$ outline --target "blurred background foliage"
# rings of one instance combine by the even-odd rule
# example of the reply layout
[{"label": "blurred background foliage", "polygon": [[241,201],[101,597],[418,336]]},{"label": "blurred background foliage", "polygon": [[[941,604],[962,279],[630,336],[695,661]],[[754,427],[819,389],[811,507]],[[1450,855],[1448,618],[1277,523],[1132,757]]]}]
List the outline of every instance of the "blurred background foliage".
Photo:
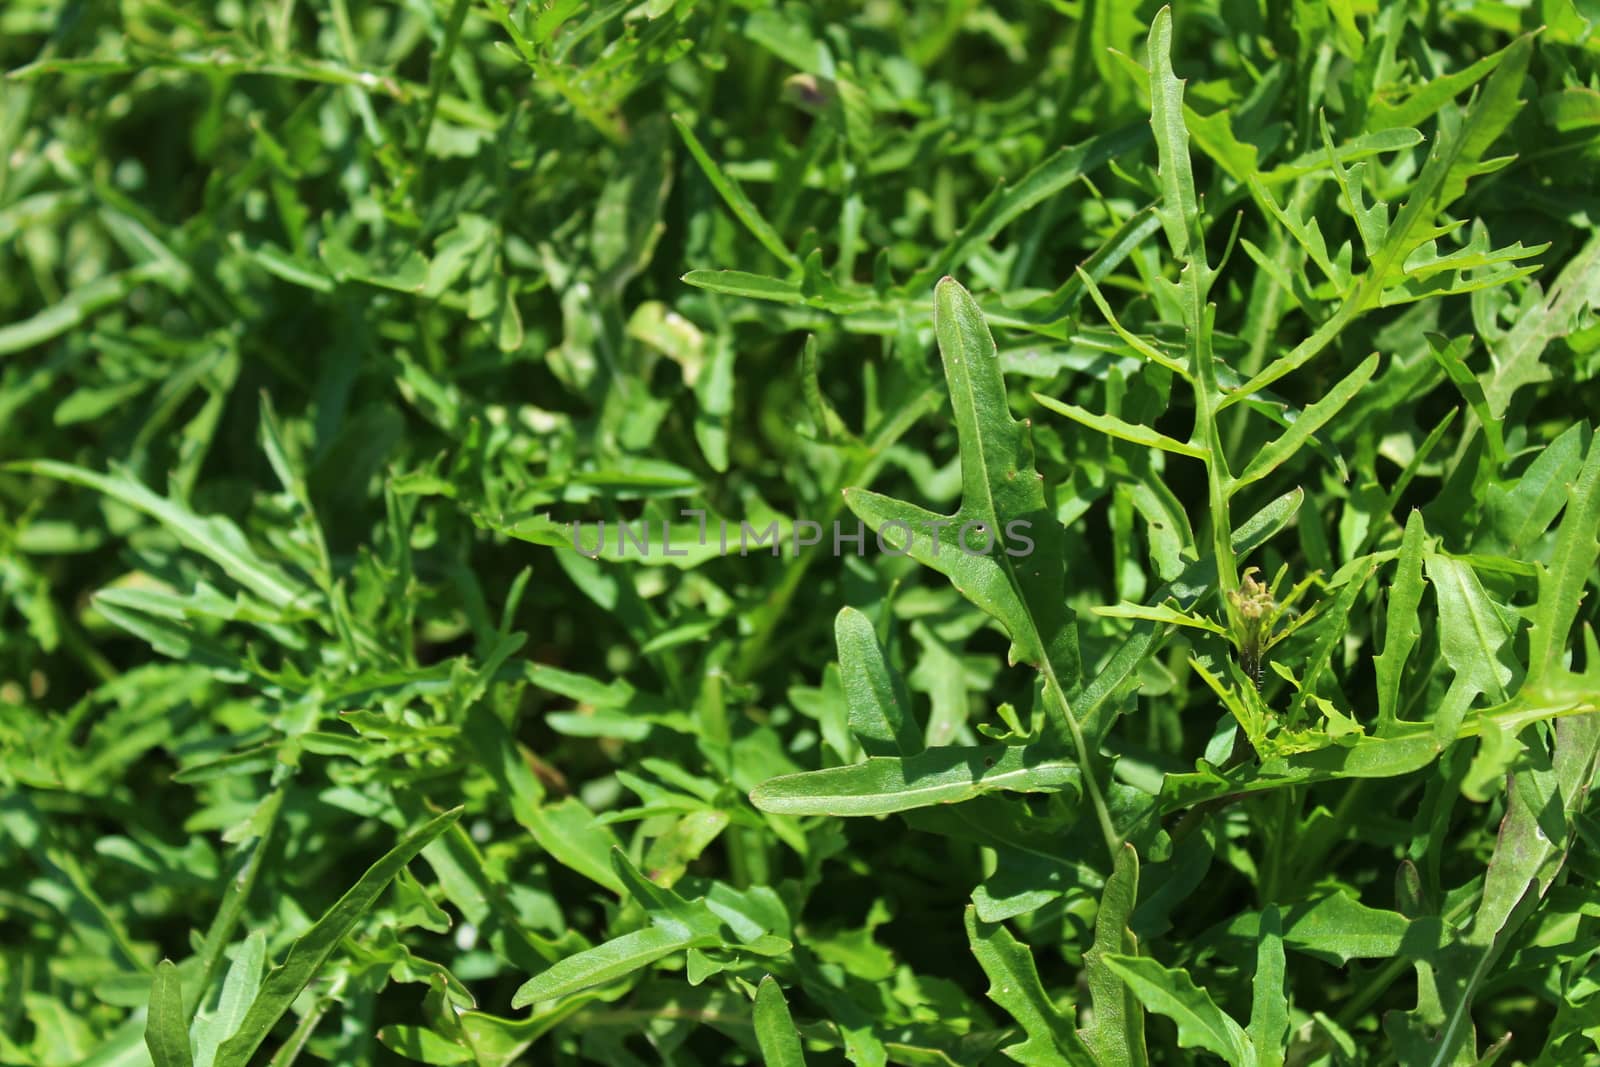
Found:
[{"label": "blurred background foliage", "polygon": [[[960,496],[955,431],[929,339],[932,283],[953,272],[983,305],[1067,531],[1067,598],[1077,610],[1146,598],[1204,540],[1205,486],[1153,454],[1039,415],[1032,389],[1187,438],[1194,407],[1109,327],[1074,272],[1088,263],[1122,325],[1166,347],[1184,339],[1158,231],[1144,40],[1155,5],[1076,2],[314,0],[82,3],[9,0],[0,24],[0,458],[37,463],[0,469],[1,1061],[22,1064],[139,1063],[154,963],[179,960],[191,1010],[259,929],[273,959],[428,813],[465,805],[279,1024],[266,1048],[337,1063],[513,1061],[536,1039],[552,1061],[750,1062],[750,1003],[739,987],[767,946],[717,944],[510,1022],[512,991],[554,960],[640,924],[636,889],[607,857],[614,843],[655,880],[800,944],[782,965],[808,1040],[867,1062],[976,1062],[1009,1040],[957,915],[994,868],[986,843],[893,820],[805,820],[757,812],[745,795],[770,776],[849,760],[831,626],[843,604],[870,613],[933,744],[975,743],[1003,705],[1033,706],[1031,673],[1005,668],[1006,637],[910,560],[825,551],[611,564],[567,551],[569,521],[679,518],[854,524],[839,490],[865,484],[944,511]],[[1227,446],[1245,460],[1373,350],[1385,371],[1293,469],[1243,494],[1236,523],[1298,484],[1308,503],[1260,562],[1328,575],[1373,549],[1395,548],[1411,506],[1453,553],[1520,557],[1527,500],[1496,479],[1550,449],[1570,479],[1600,401],[1596,218],[1600,207],[1600,14],[1584,3],[1216,3],[1182,4],[1175,45],[1213,266],[1217,354],[1238,382],[1294,347],[1334,314],[1365,235],[1328,163],[1328,145],[1360,145],[1357,204],[1399,203],[1511,41],[1542,26],[1517,95],[1472,159],[1504,159],[1440,199],[1442,254],[1481,249],[1464,274],[1353,318],[1306,371],[1275,386],[1265,418],[1231,423]],[[1140,929],[1171,960],[1217,967],[1219,988],[1249,999],[1248,975],[1213,926],[1265,901],[1247,824],[1219,821],[1214,852],[1166,875],[1169,895]],[[1215,736],[1219,711],[1176,647],[1145,662],[1120,749],[1129,781],[1191,767]],[[1053,987],[1071,989],[1106,872],[1080,874],[1058,800],[1033,804],[1051,868],[1017,918]],[[1360,813],[1363,830],[1274,875],[1277,900],[1336,884],[1389,902],[1393,851],[1412,813],[1381,802]],[[1322,983],[1306,1010],[1361,1004],[1347,1025],[1375,1028],[1359,975],[1300,961]],[[1495,824],[1477,816],[1433,869],[1481,871]],[[1348,689],[1372,686],[1360,648],[1383,604],[1366,595],[1351,611]],[[1321,228],[1334,269],[1314,263],[1266,201]],[[1428,335],[1475,337],[1466,391]],[[1085,621],[1084,662],[1101,662],[1123,630]],[[1481,577],[1508,604],[1526,575],[1505,566]],[[1503,1008],[1538,1031],[1554,1006]]]}]

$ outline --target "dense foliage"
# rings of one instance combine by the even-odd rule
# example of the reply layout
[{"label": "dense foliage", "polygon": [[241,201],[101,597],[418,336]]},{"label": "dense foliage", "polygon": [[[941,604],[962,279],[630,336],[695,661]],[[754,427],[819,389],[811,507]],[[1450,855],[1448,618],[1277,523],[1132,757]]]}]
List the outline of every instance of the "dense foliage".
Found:
[{"label": "dense foliage", "polygon": [[1082,0],[621,0],[124,0],[119,5],[10,0],[0,8],[0,1012],[0,1062],[17,1065],[706,1064],[1576,1064],[1600,1060],[1600,826],[1587,800],[1600,752],[1600,539],[1600,9],[1585,0],[1120,4]]}]

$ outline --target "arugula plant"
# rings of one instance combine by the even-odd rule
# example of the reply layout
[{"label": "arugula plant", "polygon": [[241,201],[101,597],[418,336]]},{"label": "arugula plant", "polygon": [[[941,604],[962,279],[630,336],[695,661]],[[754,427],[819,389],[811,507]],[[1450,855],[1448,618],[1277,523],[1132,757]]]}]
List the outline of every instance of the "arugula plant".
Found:
[{"label": "arugula plant", "polygon": [[1595,1059],[1597,826],[1587,800],[1600,758],[1600,441],[1600,110],[1597,24],[1584,4],[1240,5],[797,3],[739,0],[71,5],[15,0],[0,13],[0,1057],[18,1065],[672,1064],[1573,1064]]}]

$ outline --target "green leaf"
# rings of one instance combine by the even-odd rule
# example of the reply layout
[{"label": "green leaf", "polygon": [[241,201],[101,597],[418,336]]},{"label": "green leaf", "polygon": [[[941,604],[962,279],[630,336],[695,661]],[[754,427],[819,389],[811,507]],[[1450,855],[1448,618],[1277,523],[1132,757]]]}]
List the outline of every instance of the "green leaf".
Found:
[{"label": "green leaf", "polygon": [[965,924],[970,947],[989,981],[988,996],[1016,1020],[1025,1035],[1024,1041],[1006,1046],[1002,1051],[1013,1060],[1031,1067],[1047,1067],[1064,1062],[1075,1065],[1085,1065],[1097,1062],[1042,986],[1031,952],[1000,923],[985,923],[978,919],[975,908],[969,904],[965,910]]},{"label": "green leaf", "polygon": [[290,253],[269,241],[265,241],[252,245],[239,232],[231,235],[230,243],[237,252],[271,274],[292,284],[321,293],[332,293],[336,287],[336,281],[318,264]]},{"label": "green leaf", "polygon": [[1382,242],[1369,253],[1370,264],[1353,290],[1311,336],[1232,391],[1225,403],[1234,403],[1249,397],[1317,356],[1357,314],[1382,303],[1387,288],[1405,283],[1404,262],[1418,247],[1446,232],[1429,225],[1438,213],[1462,195],[1469,177],[1496,168],[1478,162],[1521,107],[1519,93],[1532,48],[1532,35],[1523,35],[1505,49],[1500,63],[1462,121],[1443,129],[1401,209],[1378,235],[1370,221],[1387,215],[1386,205],[1364,208],[1352,198],[1359,189],[1359,173],[1352,167],[1349,176],[1335,156],[1330,161],[1352,214],[1369,224],[1363,235]]},{"label": "green leaf", "polygon": [[699,406],[694,425],[695,437],[711,467],[719,472],[728,470],[729,427],[733,404],[736,347],[727,336],[719,336],[711,343],[706,372],[695,382],[695,393]]},{"label": "green leaf", "polygon": [[237,1030],[259,990],[266,959],[266,941],[264,931],[256,930],[239,943],[232,963],[226,975],[218,1002],[213,1010],[197,1014],[193,1026],[195,1053],[195,1067],[212,1067],[221,1044]]},{"label": "green leaf", "polygon": [[802,352],[802,385],[807,406],[818,431],[824,440],[841,441],[851,441],[854,437],[823,391],[820,378],[820,359],[815,335],[809,335]]},{"label": "green leaf", "polygon": [[1441,107],[1494,71],[1506,58],[1510,51],[1508,47],[1482,58],[1458,71],[1430,79],[1396,104],[1380,97],[1367,115],[1366,129],[1371,130],[1418,126],[1437,112]]},{"label": "green leaf", "polygon": [[799,258],[788,249],[777,232],[748,198],[741,187],[712,159],[687,123],[674,114],[672,121],[693,157],[715,189],[735,215],[764,247],[790,269],[798,271],[802,265]]},{"label": "green leaf", "polygon": [[1592,701],[1583,696],[1584,690],[1546,692],[1524,689],[1514,701],[1460,721],[1453,737],[1441,737],[1438,723],[1400,722],[1389,736],[1377,737],[1348,733],[1336,738],[1311,730],[1279,739],[1279,744],[1295,743],[1287,754],[1273,756],[1258,766],[1221,772],[1200,760],[1196,773],[1165,775],[1160,791],[1160,809],[1166,813],[1235,794],[1253,793],[1344,778],[1392,778],[1426,767],[1454,740],[1478,736],[1486,730],[1510,731],[1513,735],[1531,723],[1583,714],[1595,709]]},{"label": "green leaf", "polygon": [[1529,637],[1529,683],[1549,681],[1557,670],[1587,583],[1592,580],[1597,559],[1600,555],[1600,487],[1600,433],[1591,437],[1588,455],[1575,483],[1567,490],[1567,503],[1550,563],[1538,568],[1538,596]]},{"label": "green leaf", "polygon": [[377,1035],[380,1042],[409,1060],[434,1065],[448,1065],[477,1062],[473,1052],[456,1041],[425,1027],[401,1024],[385,1026]]},{"label": "green leaf", "polygon": [[1505,701],[1514,673],[1504,660],[1512,634],[1503,610],[1492,602],[1469,563],[1429,552],[1424,560],[1427,576],[1439,601],[1440,655],[1455,674],[1450,689],[1434,716],[1441,738],[1453,735],[1474,698],[1483,693],[1493,704]]},{"label": "green leaf", "polygon": [[1521,475],[1508,485],[1496,484],[1488,486],[1485,503],[1496,533],[1507,555],[1521,560],[1534,551],[1540,540],[1566,504],[1569,485],[1576,480],[1583,463],[1585,427],[1582,423],[1575,423],[1540,450]]},{"label": "green leaf", "polygon": [[[1079,283],[1115,332],[1127,345],[1150,362],[1163,367],[1180,376],[1188,376],[1188,368],[1181,362],[1173,358],[1154,345],[1125,328],[1115,314],[1093,277],[1080,267],[1072,281]],[[1148,217],[1155,218],[1153,210]]]},{"label": "green leaf", "polygon": [[1108,955],[1136,956],[1139,942],[1128,927],[1138,900],[1139,861],[1132,844],[1124,844],[1110,878],[1106,881],[1095,920],[1094,945],[1084,955],[1084,970],[1093,1005],[1093,1023],[1080,1034],[1100,1067],[1139,1067],[1147,1062],[1143,1012],[1135,992],[1105,962]]},{"label": "green leaf", "polygon": [[803,1067],[806,1062],[803,1047],[781,987],[771,975],[767,975],[761,981],[756,994],[754,1008],[754,1024],[757,1041],[767,1067]]},{"label": "green leaf", "polygon": [[608,860],[617,845],[616,837],[609,828],[597,822],[595,814],[576,797],[566,797],[556,803],[520,809],[519,819],[542,848],[556,861],[607,889],[621,893],[623,888]]},{"label": "green leaf", "polygon": [[1467,402],[1488,437],[1496,463],[1504,463],[1505,449],[1499,421],[1491,416],[1482,386],[1477,377],[1465,364],[1463,357],[1471,349],[1472,338],[1464,336],[1449,340],[1440,335],[1429,333],[1427,339],[1431,354]]},{"label": "green leaf", "polygon": [[1255,1063],[1262,1067],[1282,1067],[1290,1029],[1290,1014],[1285,983],[1286,977],[1282,930],[1278,909],[1274,906],[1263,910],[1258,926],[1256,969],[1252,982],[1252,1010],[1248,1031],[1251,1046],[1255,1053]]},{"label": "green leaf", "polygon": [[163,960],[157,968],[151,985],[148,1013],[145,1025],[145,1042],[156,1067],[192,1067],[193,1062],[188,1034],[188,1016],[183,1006],[181,983],[177,967],[171,960]]},{"label": "green leaf", "polygon": [[162,265],[149,264],[117,273],[104,275],[74,289],[48,308],[26,319],[0,326],[0,358],[44,343],[81,326],[100,311],[122,302],[140,285],[165,275],[166,269]]},{"label": "green leaf", "polygon": [[1374,353],[1330,389],[1326,395],[1302,411],[1280,436],[1262,448],[1251,460],[1233,483],[1234,490],[1262,478],[1293,456],[1316,432],[1336,416],[1360,391],[1376,371],[1379,357]]},{"label": "green leaf", "polygon": [[56,479],[88,488],[121,502],[158,521],[186,547],[213,561],[225,574],[277,608],[310,608],[318,597],[278,567],[260,558],[233,521],[221,516],[202,517],[183,504],[157,495],[122,471],[106,475],[52,460],[35,460],[10,464],[9,468]]},{"label": "green leaf", "polygon": [[702,900],[688,901],[672,890],[645,877],[629,860],[620,847],[613,847],[610,859],[627,896],[639,903],[657,924],[669,928],[682,928],[703,936],[716,936],[719,927],[718,920]]},{"label": "green leaf", "polygon": [[523,1054],[534,1042],[582,1010],[596,998],[595,994],[568,998],[547,1010],[536,1010],[525,1019],[508,1019],[474,1011],[462,1012],[459,1017],[463,1034],[472,1047],[480,1067],[512,1067],[523,1060]]},{"label": "green leaf", "polygon": [[[976,302],[956,281],[946,277],[935,289],[935,325],[960,444],[963,495],[961,508],[952,516],[939,516],[918,507],[862,489],[846,490],[846,503],[875,531],[890,522],[910,526],[909,553],[914,559],[948,576],[963,594],[1004,625],[1013,643],[1012,659],[1041,668],[1064,689],[1077,681],[1079,666],[1075,621],[1062,596],[1062,539],[1059,525],[1051,516],[1034,462],[1027,426],[1011,418],[994,342]],[[1005,546],[984,552],[975,526],[964,551],[958,538],[962,526],[979,523]]]},{"label": "green leaf", "polygon": [[269,971],[237,1030],[219,1048],[215,1062],[218,1067],[246,1067],[274,1025],[320,971],[345,937],[349,935],[399,871],[434,839],[455,823],[464,809],[456,807],[433,818],[375,862],[337,902],[291,944],[283,963]]},{"label": "green leaf", "polygon": [[1443,743],[1435,735],[1431,724],[1402,730],[1383,738],[1362,736],[1336,744],[1326,737],[1313,741],[1313,750],[1275,758],[1259,767],[1221,773],[1207,766],[1195,773],[1167,774],[1162,781],[1161,800],[1163,811],[1172,811],[1237,793],[1268,791],[1292,785],[1347,778],[1386,778],[1412,772],[1430,763],[1443,750]]},{"label": "green leaf", "polygon": [[923,749],[921,734],[911,714],[910,702],[902,680],[886,663],[870,621],[860,611],[848,607],[841,609],[835,620],[835,636],[850,728],[868,756],[912,756]]},{"label": "green leaf", "polygon": [[1584,309],[1600,301],[1600,232],[1596,232],[1563,268],[1540,302],[1519,316],[1509,331],[1500,338],[1487,340],[1494,366],[1484,390],[1491,417],[1497,419],[1503,417],[1515,392],[1522,387],[1552,379],[1552,369],[1540,360],[1551,342],[1572,332]]},{"label": "green leaf", "polygon": [[907,758],[875,757],[862,763],[770,778],[750,793],[753,805],[766,812],[796,815],[819,814],[851,817],[881,815],[934,805],[958,803],[989,792],[1079,792],[1083,775],[1074,761],[1041,754],[1036,747],[981,746],[933,748]]},{"label": "green leaf", "polygon": [[[1511,125],[1525,104],[1521,94],[1531,59],[1536,32],[1523,34],[1495,56],[1501,60],[1472,103],[1458,134],[1444,157],[1450,162],[1441,181],[1438,202],[1441,209],[1461,198],[1471,177],[1498,168],[1492,163],[1480,163],[1487,151]],[[1417,185],[1424,185],[1427,168]]]},{"label": "green leaf", "polygon": [[1107,617],[1142,619],[1149,621],[1198,629],[1226,637],[1230,631],[1205,617],[1183,612],[1167,604],[1142,605],[1126,603],[1095,608],[1095,614]]},{"label": "green leaf", "polygon": [[519,987],[511,1002],[514,1009],[567,996],[629,976],[661,958],[696,946],[716,944],[717,938],[694,934],[686,928],[650,927],[611,939],[596,947],[563,959]]},{"label": "green leaf", "polygon": [[644,877],[617,847],[610,854],[611,863],[625,894],[643,907],[651,920],[651,926],[613,939],[560,960],[519,987],[512,999],[512,1006],[518,1008],[563,997],[628,976],[666,955],[692,948],[721,945],[720,920],[703,899],[690,901]]},{"label": "green leaf", "polygon": [[684,274],[682,280],[687,284],[713,292],[790,304],[810,303],[799,282],[792,282],[738,270],[724,269],[720,270],[694,270]]},{"label": "green leaf", "polygon": [[1162,196],[1157,210],[1174,257],[1187,262],[1187,269],[1193,271],[1190,283],[1202,290],[1210,284],[1209,271],[1206,265],[1204,232],[1188,149],[1189,135],[1185,120],[1183,101],[1184,82],[1176,77],[1171,64],[1173,24],[1172,9],[1168,6],[1160,9],[1152,20],[1148,41],[1151,122],[1160,160],[1158,176]]},{"label": "green leaf", "polygon": [[1377,733],[1382,737],[1391,733],[1398,719],[1401,684],[1406,663],[1421,633],[1418,623],[1418,611],[1424,591],[1423,558],[1425,533],[1421,511],[1413,510],[1407,520],[1393,583],[1390,588],[1383,650],[1374,660],[1378,686],[1378,718]]},{"label": "green leaf", "polygon": [[1247,1067],[1255,1062],[1248,1035],[1217,1006],[1206,991],[1195,986],[1187,972],[1181,969],[1168,969],[1150,958],[1109,954],[1102,959],[1112,973],[1124,981],[1148,1010],[1170,1017],[1177,1026],[1179,1046],[1203,1048],[1221,1057],[1233,1067]]},{"label": "green leaf", "polygon": [[[1358,959],[1432,959],[1455,933],[1434,915],[1411,919],[1397,912],[1369,907],[1347,893],[1337,892],[1289,906],[1280,912],[1281,942],[1301,953],[1341,968]],[[1263,912],[1240,914],[1225,925],[1225,935],[1257,946],[1258,956],[1266,935],[1263,931]]]},{"label": "green leaf", "polygon": [[636,129],[626,153],[597,196],[592,217],[590,247],[596,273],[606,289],[618,292],[647,265],[666,224],[660,219],[672,178],[667,128],[658,117]]},{"label": "green leaf", "polygon": [[[993,337],[976,302],[956,280],[945,277],[935,288],[934,323],[958,436],[962,476],[962,504],[953,516],[940,516],[916,506],[862,489],[846,489],[846,504],[876,532],[892,526],[901,534],[899,547],[917,561],[945,575],[964,596],[1002,624],[1011,640],[1010,660],[1035,666],[1044,677],[1046,706],[1069,736],[1109,849],[1118,844],[1081,728],[1068,703],[1067,692],[1077,688],[1081,672],[1076,623],[1064,595],[1064,533],[1048,505],[1027,427],[1011,417]],[[988,532],[987,550],[967,541],[967,532],[981,527]]]},{"label": "green leaf", "polygon": [[1032,397],[1045,408],[1106,435],[1114,438],[1192,458],[1205,459],[1209,454],[1205,449],[1181,442],[1146,427],[1129,423],[1110,415],[1099,415],[1074,405],[1055,400],[1034,392]]},{"label": "green leaf", "polygon": [[1475,995],[1520,928],[1531,916],[1562,870],[1575,835],[1574,821],[1584,806],[1600,755],[1600,717],[1592,713],[1557,720],[1552,751],[1546,752],[1542,741],[1531,750],[1509,782],[1505,810],[1472,924],[1436,965],[1418,967],[1428,981],[1419,981],[1418,1007],[1411,1013],[1390,1012],[1384,1024],[1398,1051],[1409,1059],[1439,1067],[1456,1062],[1459,1054],[1476,1060],[1478,1049],[1471,1013]]},{"label": "green leaf", "polygon": [[[1311,648],[1303,659],[1298,691],[1291,702],[1289,716],[1291,722],[1300,722],[1324,673],[1332,662],[1335,651],[1342,639],[1342,630],[1338,625],[1324,623]],[[1361,597],[1378,566],[1378,560],[1369,558],[1365,560],[1354,560],[1345,567],[1346,578],[1343,585],[1326,611],[1326,618],[1333,620],[1342,620],[1348,618],[1357,600]]]},{"label": "green leaf", "polygon": [[979,247],[993,239],[1008,225],[1042,202],[1059,195],[1085,175],[1142,147],[1150,134],[1142,125],[1132,125],[1092,137],[1081,143],[1060,148],[1011,186],[1002,182],[969,214],[960,231],[931,259],[929,264],[905,283],[901,290],[914,294],[923,292],[941,276],[962,266]]},{"label": "green leaf", "polygon": [[359,282],[379,288],[406,294],[421,294],[428,280],[428,263],[425,257],[414,249],[404,249],[391,256],[381,252],[365,253],[349,247],[340,235],[330,234],[318,245],[318,253],[328,272],[340,282]]}]

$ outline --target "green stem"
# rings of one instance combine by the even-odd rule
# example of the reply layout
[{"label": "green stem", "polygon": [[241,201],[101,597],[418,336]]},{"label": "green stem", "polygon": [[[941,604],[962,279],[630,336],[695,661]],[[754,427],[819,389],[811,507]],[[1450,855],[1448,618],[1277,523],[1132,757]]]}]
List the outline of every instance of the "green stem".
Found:
[{"label": "green stem", "polygon": [[455,0],[449,15],[442,47],[431,61],[428,93],[417,140],[417,184],[419,201],[424,199],[426,169],[428,160],[427,144],[435,119],[451,59],[458,45],[469,4],[468,0]]},{"label": "green stem", "polygon": [[[1054,127],[1055,141],[1064,143],[1071,128],[1073,109],[1079,104],[1084,88],[1084,79],[1096,70],[1096,61],[1092,54],[1095,24],[1100,15],[1098,9],[1112,0],[1084,0],[1080,15],[1074,28],[1070,60],[1065,64],[1064,80],[1056,106],[1057,114]],[[1052,213],[1056,205],[1063,202],[1059,197],[1048,202],[1046,210]],[[1048,227],[1040,226],[1036,232],[1049,232]]]},{"label": "green stem", "polygon": [[1217,421],[1220,408],[1215,382],[1215,375],[1207,357],[1192,377],[1196,407],[1196,428],[1208,454],[1205,463],[1207,479],[1212,548],[1217,564],[1217,578],[1224,609],[1237,630],[1238,622],[1231,595],[1238,590],[1237,564],[1233,547],[1229,500],[1232,487],[1232,479]]},{"label": "green stem", "polygon": [[190,1008],[190,1019],[215,980],[224,958],[224,952],[233,930],[243,913],[272,842],[284,794],[281,785],[265,800],[265,823],[252,851],[229,882],[218,910],[207,933],[200,952],[202,976],[200,987],[201,995]]},{"label": "green stem", "polygon": [[1046,692],[1051,695],[1072,739],[1080,769],[1113,864],[1120,852],[1123,841],[1111,818],[1108,805],[1099,786],[1097,763],[1056,675],[1047,653],[1041,658],[1041,669],[1044,675]]},{"label": "green stem", "polygon": [[[1257,373],[1264,361],[1266,349],[1274,334],[1282,313],[1284,290],[1270,271],[1260,274],[1261,294],[1247,331],[1249,347],[1238,369],[1246,379]],[[1283,262],[1288,248],[1288,241],[1281,231],[1275,231],[1273,244],[1267,254],[1287,270],[1288,264]],[[1228,450],[1235,451],[1242,445],[1247,425],[1246,420],[1233,420],[1227,439]]]},{"label": "green stem", "polygon": [[333,1003],[333,998],[329,996],[317,1001],[297,1025],[285,1043],[279,1049],[270,1062],[269,1067],[290,1067],[299,1056],[309,1041],[314,1030]]}]

